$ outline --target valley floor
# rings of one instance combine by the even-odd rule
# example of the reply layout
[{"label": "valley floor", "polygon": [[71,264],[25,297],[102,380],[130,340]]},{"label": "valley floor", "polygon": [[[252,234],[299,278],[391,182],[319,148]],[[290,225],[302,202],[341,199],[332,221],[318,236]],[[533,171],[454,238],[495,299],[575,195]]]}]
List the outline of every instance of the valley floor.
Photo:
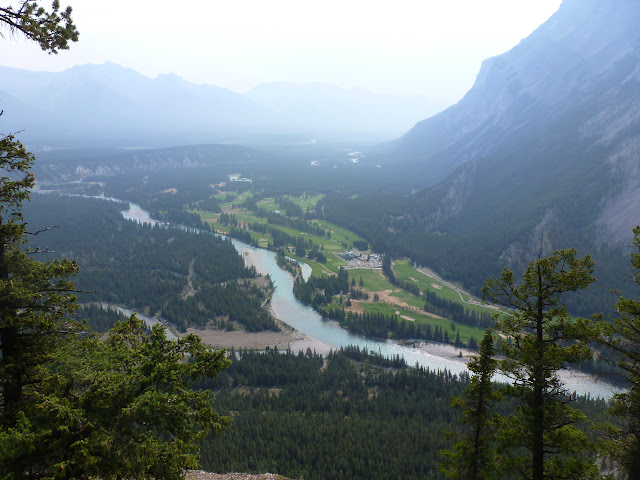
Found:
[{"label": "valley floor", "polygon": [[186,476],[186,480],[290,480],[280,475],[268,473],[260,474],[235,473],[219,474],[207,472],[200,470],[194,470],[188,472]]},{"label": "valley floor", "polygon": [[226,331],[206,328],[202,329],[194,328],[188,328],[186,333],[193,333],[202,339],[205,344],[217,348],[224,348],[229,349],[233,346],[236,350],[242,348],[263,350],[268,347],[272,348],[276,347],[281,350],[285,350],[289,348],[294,352],[301,350],[305,351],[309,348],[321,354],[325,354],[330,351],[330,347],[323,343],[310,338],[303,333],[296,330],[283,323],[278,321],[281,331],[277,332],[270,331],[250,332],[238,330],[230,331]]}]

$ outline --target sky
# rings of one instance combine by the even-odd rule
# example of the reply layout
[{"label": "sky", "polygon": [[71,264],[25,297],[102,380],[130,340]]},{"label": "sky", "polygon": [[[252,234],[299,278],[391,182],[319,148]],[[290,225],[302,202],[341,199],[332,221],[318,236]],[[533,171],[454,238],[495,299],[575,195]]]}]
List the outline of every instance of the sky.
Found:
[{"label": "sky", "polygon": [[173,73],[193,83],[215,85],[243,93],[259,84],[274,81],[330,83],[345,88],[363,88],[373,92],[403,95],[419,94],[446,104],[456,103],[472,85],[483,60],[509,50],[558,10],[561,0],[226,0],[193,0],[184,3],[164,0],[61,0],[73,7],[73,18],[80,32],[80,41],[57,55],[48,55],[21,37],[11,38],[3,31],[5,39],[0,41],[0,65],[33,70],[60,71],[78,64],[113,62],[133,69],[151,78],[164,73]]}]

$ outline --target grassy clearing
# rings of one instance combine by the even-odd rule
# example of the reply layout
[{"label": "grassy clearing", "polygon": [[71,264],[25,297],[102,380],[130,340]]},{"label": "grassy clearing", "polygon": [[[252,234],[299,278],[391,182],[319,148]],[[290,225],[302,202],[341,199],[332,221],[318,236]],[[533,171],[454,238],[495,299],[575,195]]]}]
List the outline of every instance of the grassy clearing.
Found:
[{"label": "grassy clearing", "polygon": [[[471,337],[474,337],[477,341],[481,340],[484,334],[484,329],[460,324],[456,324],[447,319],[442,319],[434,318],[421,314],[417,312],[383,302],[360,302],[359,305],[365,312],[372,313],[381,313],[387,315],[394,315],[412,317],[416,323],[427,325],[425,324],[429,324],[433,330],[437,326],[448,333],[449,338],[452,343],[455,339],[456,335],[459,331],[461,341],[468,342]],[[456,329],[452,329],[452,323],[455,328]]]},{"label": "grassy clearing", "polygon": [[[418,271],[414,268],[408,260],[394,260],[393,270],[396,276],[404,281],[415,284],[423,291],[427,290],[435,293],[440,297],[445,298],[451,301],[462,304],[470,311],[485,312],[492,311],[477,305],[469,304],[462,301],[459,294],[454,290]],[[439,285],[443,288],[439,289],[433,286],[433,284]]]},{"label": "grassy clearing", "polygon": [[359,285],[359,279],[362,277],[364,289],[369,292],[389,290],[394,291],[398,289],[392,285],[383,275],[381,270],[377,269],[348,269],[349,278],[350,283],[352,278],[356,280],[356,285]]},{"label": "grassy clearing", "polygon": [[307,210],[314,207],[319,201],[326,196],[323,194],[319,194],[313,197],[295,197],[289,196],[290,200],[304,209]]},{"label": "grassy clearing", "polygon": [[397,287],[391,284],[386,277],[384,277],[381,270],[363,269],[348,269],[349,277],[355,279],[357,285],[359,285],[359,280],[362,276],[363,284],[363,289],[368,292],[385,291],[390,291],[389,296],[391,300],[396,299],[400,303],[405,303],[415,308],[422,309],[425,303],[422,297],[416,296]]},{"label": "grassy clearing", "polygon": [[363,240],[361,237],[352,232],[348,230],[331,223],[321,220],[314,220],[315,224],[316,223],[326,230],[331,231],[331,240],[334,240],[343,249],[345,248],[341,244],[342,241],[348,245],[352,245],[354,241]]},{"label": "grassy clearing", "polygon": [[272,211],[279,210],[280,208],[278,204],[276,203],[274,198],[269,197],[263,199],[258,202],[257,203],[258,206],[266,210]]},{"label": "grassy clearing", "polygon": [[[223,203],[220,205],[223,210],[227,210],[232,208],[232,205],[237,204],[243,204],[246,200],[248,198],[253,195],[251,191],[246,191],[237,196],[236,198],[230,201]],[[222,198],[226,198],[226,195]]]}]

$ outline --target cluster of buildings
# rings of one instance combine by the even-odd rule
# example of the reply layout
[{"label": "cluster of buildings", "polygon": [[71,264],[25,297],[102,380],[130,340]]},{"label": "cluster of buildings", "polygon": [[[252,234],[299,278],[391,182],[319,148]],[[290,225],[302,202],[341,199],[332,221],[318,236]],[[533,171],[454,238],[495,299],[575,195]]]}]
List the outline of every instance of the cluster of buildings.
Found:
[{"label": "cluster of buildings", "polygon": [[382,259],[381,255],[374,253],[367,253],[356,250],[351,250],[349,251],[341,252],[339,255],[347,262],[347,266],[344,268],[368,268],[373,269],[378,268],[382,268]]}]

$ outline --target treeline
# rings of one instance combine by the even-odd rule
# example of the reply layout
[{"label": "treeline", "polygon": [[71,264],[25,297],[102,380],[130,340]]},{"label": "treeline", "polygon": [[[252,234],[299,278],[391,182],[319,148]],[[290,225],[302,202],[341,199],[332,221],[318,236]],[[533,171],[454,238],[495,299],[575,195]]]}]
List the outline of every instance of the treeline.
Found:
[{"label": "treeline", "polygon": [[294,278],[301,276],[301,266],[296,261],[291,259],[286,256],[283,249],[279,249],[276,253],[276,262],[279,267],[284,270],[289,272]]},{"label": "treeline", "polygon": [[448,330],[437,325],[433,327],[429,324],[424,324],[413,321],[408,321],[393,314],[385,314],[378,312],[356,312],[346,311],[342,308],[328,308],[322,312],[328,318],[339,321],[340,326],[356,334],[374,338],[381,338],[423,340],[452,344],[459,348],[475,349],[478,341],[472,336],[467,344],[461,340],[458,332],[450,335]]},{"label": "treeline", "polygon": [[296,236],[288,234],[279,229],[270,227],[268,224],[257,222],[249,223],[249,229],[256,232],[270,235],[272,238],[272,243],[268,248],[277,250],[291,245],[294,249],[296,256],[301,257],[306,257],[317,261],[321,263],[326,263],[327,259],[320,249],[323,248],[312,241],[302,236]]},{"label": "treeline", "polygon": [[225,315],[252,330],[277,328],[265,309],[261,307],[267,292],[258,293],[252,285],[238,285],[236,279],[251,279],[257,276],[255,268],[246,268],[243,260],[228,239],[208,233],[198,234],[186,232],[179,228],[151,227],[123,219],[120,212],[122,204],[94,199],[34,195],[32,201],[24,207],[25,217],[34,231],[60,224],[45,235],[34,236],[32,248],[49,249],[59,258],[76,259],[81,266],[75,282],[82,303],[103,302],[123,305],[147,311],[151,314],[161,313],[167,316],[182,329],[191,324],[203,326],[205,317],[212,320]]},{"label": "treeline", "polygon": [[250,211],[257,217],[264,218],[271,224],[290,228],[322,237],[330,237],[330,232],[324,229],[316,223],[309,221],[316,218],[314,210],[308,210],[304,213],[301,207],[285,196],[279,196],[275,197],[275,201],[286,214],[279,213],[259,207],[257,203],[263,196],[259,194],[255,194],[251,197],[247,198],[243,206]]},{"label": "treeline", "polygon": [[108,307],[104,309],[102,306],[94,304],[85,304],[74,314],[81,319],[86,321],[89,326],[96,331],[101,333],[109,331],[116,322],[125,321],[129,318],[119,311]]},{"label": "treeline", "polygon": [[[233,417],[233,426],[202,443],[201,462],[204,469],[217,472],[277,472],[290,478],[307,479],[382,479],[397,478],[410,479],[444,479],[438,468],[441,449],[450,446],[456,439],[442,432],[449,432],[457,422],[460,412],[449,407],[450,396],[459,396],[468,383],[468,375],[455,376],[448,372],[435,372],[425,368],[410,368],[400,357],[388,358],[351,346],[323,357],[308,349],[297,353],[268,348],[264,353],[244,350],[231,351],[232,365],[213,381],[199,383],[201,387],[214,391],[219,412]],[[594,421],[602,421],[606,405],[604,401],[588,401],[578,397],[574,403]],[[498,411],[506,415],[514,410],[514,402],[504,402]]]},{"label": "treeline", "polygon": [[316,223],[297,218],[291,218],[275,213],[270,213],[267,217],[267,222],[271,224],[287,227],[322,237],[330,237],[330,233]]},{"label": "treeline", "polygon": [[219,201],[213,196],[209,196],[211,197],[198,201],[193,205],[200,210],[215,213],[221,213],[221,209]]},{"label": "treeline", "polygon": [[322,306],[330,304],[334,295],[346,294],[349,290],[349,280],[347,271],[341,267],[337,276],[329,275],[312,276],[306,281],[301,277],[297,277],[294,283],[293,292],[297,299],[306,304],[318,309]]},{"label": "treeline", "polygon": [[240,228],[232,227],[228,233],[228,236],[239,240],[247,244],[255,246],[251,234],[248,230]]},{"label": "treeline", "polygon": [[304,214],[303,210],[300,206],[296,204],[287,197],[285,196],[279,196],[275,198],[276,203],[278,203],[281,209],[285,210],[287,217],[295,217],[302,218]]},{"label": "treeline", "polygon": [[384,255],[382,259],[382,271],[392,285],[396,286],[413,294],[420,297],[420,292],[419,288],[415,283],[407,282],[395,276],[393,270],[391,261],[388,255]]},{"label": "treeline", "polygon": [[173,207],[166,210],[161,210],[153,209],[149,211],[151,217],[162,222],[165,222],[174,225],[180,225],[193,228],[201,229],[209,231],[210,227],[209,223],[202,221],[200,215],[181,208],[173,208]]},{"label": "treeline", "polygon": [[451,444],[450,438],[442,434],[457,420],[457,413],[449,407],[449,396],[459,394],[465,383],[447,372],[431,372],[427,369],[406,368],[399,359],[391,360],[368,356],[355,347],[345,352],[333,352],[324,359],[314,352],[280,352],[274,349],[261,353],[247,351],[231,352],[237,359],[229,369],[219,375],[217,381],[200,385],[215,390],[216,405],[220,413],[233,415],[233,426],[202,443],[201,462],[205,470],[220,472],[255,472],[276,471],[291,478],[318,479],[380,479],[397,478],[400,471],[405,479],[442,478],[438,472],[439,450]]},{"label": "treeline", "polygon": [[211,320],[217,327],[229,330],[234,330],[234,322],[243,325],[247,331],[254,332],[266,330],[281,331],[274,319],[262,305],[271,291],[261,289],[249,281],[245,280],[240,282],[230,281],[222,285],[210,285],[202,286],[195,294],[184,299],[180,298],[172,298],[162,307],[162,316],[178,327],[181,331],[185,331],[187,326],[191,325],[205,327]]},{"label": "treeline", "polygon": [[495,323],[490,312],[478,312],[467,308],[461,304],[444,298],[429,290],[425,290],[424,295],[425,305],[424,310],[454,321],[454,322],[484,328],[492,327]]}]

